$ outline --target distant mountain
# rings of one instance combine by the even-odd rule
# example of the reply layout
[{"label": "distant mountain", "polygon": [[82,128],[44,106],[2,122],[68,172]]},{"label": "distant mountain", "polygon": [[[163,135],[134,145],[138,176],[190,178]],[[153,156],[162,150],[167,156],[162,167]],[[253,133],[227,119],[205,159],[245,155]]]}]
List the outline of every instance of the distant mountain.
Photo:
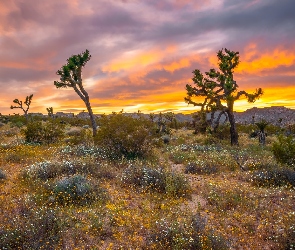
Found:
[{"label": "distant mountain", "polygon": [[282,106],[271,106],[273,107],[257,108],[255,107],[247,110],[243,112],[235,112],[235,118],[237,123],[248,124],[252,123],[254,120],[254,123],[257,122],[261,121],[263,119],[274,125],[278,125],[285,126],[289,124],[295,124],[295,111],[294,109],[290,109]]},{"label": "distant mountain", "polygon": [[[260,108],[255,107],[247,110],[243,112],[234,112],[235,116],[236,123],[249,124],[261,121],[263,119],[267,121],[272,124],[277,125],[285,126],[289,124],[295,124],[295,109],[292,109],[281,106],[274,106],[270,107]],[[191,122],[193,113],[192,114],[188,114],[177,113],[175,116],[178,122]],[[86,112],[82,112],[76,116],[82,118],[88,118],[88,113]],[[138,113],[123,113],[127,115],[134,117],[134,118],[139,117]],[[159,118],[159,114],[155,114],[155,118],[154,121],[157,121]],[[148,114],[144,114],[140,114],[146,118],[150,118]],[[220,121],[222,122],[225,120],[225,116],[222,116]],[[207,114],[207,119],[210,119],[210,114]],[[68,115],[67,113],[63,115]],[[74,115],[70,113],[72,116]],[[83,113],[83,117],[81,114]],[[217,112],[215,116],[217,116]]]},{"label": "distant mountain", "polygon": [[[250,124],[254,122],[255,123],[260,121],[263,119],[272,124],[280,126],[285,126],[289,124],[295,124],[295,109],[292,109],[281,106],[273,106],[271,107],[259,108],[255,107],[247,110],[243,112],[234,112],[236,123],[245,124]],[[192,114],[176,114],[176,119],[181,122],[192,121]],[[210,119],[210,115],[207,115],[207,119]],[[222,116],[221,122],[225,120]]]}]

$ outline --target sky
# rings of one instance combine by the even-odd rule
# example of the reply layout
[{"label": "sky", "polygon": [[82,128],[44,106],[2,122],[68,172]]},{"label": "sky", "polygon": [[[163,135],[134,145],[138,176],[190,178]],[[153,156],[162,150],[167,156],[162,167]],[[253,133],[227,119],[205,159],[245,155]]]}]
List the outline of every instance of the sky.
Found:
[{"label": "sky", "polygon": [[29,112],[47,113],[46,108],[53,107],[54,113],[60,111],[78,113],[87,109],[85,105],[73,89],[57,89],[52,82],[60,79],[56,73],[71,55],[79,54],[88,49],[92,57],[83,70],[83,84],[89,95],[94,113],[110,113],[114,111],[153,113],[163,112],[192,113],[198,109],[184,102],[186,84],[192,84],[193,70],[198,69],[205,72],[212,68],[217,68],[217,52],[224,48],[239,52],[241,62],[233,73],[240,90],[252,92],[261,87],[265,93],[257,102],[249,104],[244,98],[235,103],[234,111],[243,111],[252,107],[284,106],[295,109],[295,0],[289,0],[115,0],[52,0],[48,1],[26,0],[0,0],[0,113],[4,114],[23,113],[20,109],[9,109],[15,98],[24,101],[26,96],[34,94]]}]

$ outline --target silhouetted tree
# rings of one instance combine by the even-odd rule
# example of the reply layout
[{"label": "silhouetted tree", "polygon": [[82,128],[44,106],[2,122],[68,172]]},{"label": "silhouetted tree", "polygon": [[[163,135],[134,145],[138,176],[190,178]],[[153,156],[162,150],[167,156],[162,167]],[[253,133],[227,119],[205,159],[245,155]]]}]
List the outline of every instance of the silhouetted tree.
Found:
[{"label": "silhouetted tree", "polygon": [[54,85],[58,88],[67,88],[69,87],[74,89],[74,90],[84,102],[86,106],[87,110],[89,114],[93,130],[93,136],[95,136],[97,132],[97,127],[95,119],[90,103],[89,95],[84,88],[82,81],[82,69],[90,59],[91,57],[88,50],[80,54],[74,55],[67,59],[67,64],[64,65],[55,73],[60,76],[60,81],[54,81]]},{"label": "silhouetted tree", "polygon": [[[211,68],[209,72],[205,72],[205,76],[197,69],[193,71],[193,77],[194,87],[189,84],[186,85],[187,97],[185,97],[185,101],[189,104],[193,104],[195,106],[200,106],[202,112],[213,112],[218,110],[227,114],[230,125],[231,145],[238,145],[238,134],[236,128],[233,110],[234,102],[242,97],[243,95],[247,98],[248,102],[255,102],[263,93],[261,88],[257,89],[255,93],[251,94],[244,91],[238,91],[238,86],[233,76],[234,69],[239,65],[239,52],[229,51],[231,50],[223,49],[217,52],[219,71]],[[193,100],[193,97],[201,98],[205,101],[201,103]]]},{"label": "silhouetted tree", "polygon": [[[14,103],[18,104],[18,106],[15,106],[11,105],[11,109],[19,108],[23,110],[26,120],[28,121],[28,111],[30,107],[33,96],[33,94],[29,95],[31,96],[26,96],[25,102],[24,103],[21,101],[17,99],[14,99],[13,102]],[[25,108],[23,104],[27,105],[26,106]]]},{"label": "silhouetted tree", "polygon": [[48,112],[48,116],[51,117],[53,117],[53,107],[48,107],[50,108],[46,108],[47,112]]}]

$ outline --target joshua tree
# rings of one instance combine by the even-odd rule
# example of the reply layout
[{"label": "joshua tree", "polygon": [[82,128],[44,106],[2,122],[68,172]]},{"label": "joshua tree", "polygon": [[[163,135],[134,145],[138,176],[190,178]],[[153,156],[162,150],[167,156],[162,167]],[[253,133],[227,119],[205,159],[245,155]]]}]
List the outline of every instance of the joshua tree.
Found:
[{"label": "joshua tree", "polygon": [[170,122],[170,126],[175,128],[176,130],[177,128],[177,122],[175,114],[172,112],[168,112],[164,114],[165,119],[169,121]]},{"label": "joshua tree", "polygon": [[259,129],[258,135],[259,139],[259,143],[264,146],[265,144],[266,137],[265,130],[266,127],[269,123],[263,119],[259,122],[255,123],[255,124]]},{"label": "joshua tree", "polygon": [[[25,102],[23,104],[23,102],[17,99],[14,99],[13,102],[14,103],[18,104],[18,106],[15,106],[11,105],[11,109],[19,108],[23,110],[25,116],[27,121],[28,121],[28,111],[30,107],[33,96],[33,94],[29,95],[31,96],[26,96]],[[25,108],[23,105],[24,104],[27,106]]]},{"label": "joshua tree", "polygon": [[[186,102],[195,106],[200,106],[202,112],[209,112],[220,111],[226,113],[230,124],[231,145],[238,145],[238,134],[236,128],[234,114],[233,112],[234,102],[242,97],[243,95],[247,98],[248,102],[255,102],[263,93],[261,88],[257,89],[255,93],[251,94],[244,91],[238,91],[238,86],[233,76],[234,69],[239,65],[239,52],[236,52],[225,49],[224,52],[222,48],[217,54],[219,71],[211,68],[209,72],[205,72],[205,76],[197,69],[193,71],[193,77],[192,79],[195,85],[193,86],[186,84],[187,96],[185,99]],[[193,97],[202,98],[205,100],[201,103],[197,102],[193,100]]]},{"label": "joshua tree", "polygon": [[89,95],[84,88],[82,81],[82,69],[90,59],[91,57],[88,50],[80,54],[74,55],[67,59],[67,64],[64,65],[55,73],[60,76],[60,81],[54,81],[54,85],[58,88],[67,88],[69,87],[74,89],[74,90],[84,102],[86,106],[87,110],[89,114],[93,130],[93,136],[95,136],[97,132],[97,127],[95,119],[90,103]]},{"label": "joshua tree", "polygon": [[51,117],[53,117],[53,107],[48,107],[50,108],[46,108],[47,112],[48,112],[48,116]]}]

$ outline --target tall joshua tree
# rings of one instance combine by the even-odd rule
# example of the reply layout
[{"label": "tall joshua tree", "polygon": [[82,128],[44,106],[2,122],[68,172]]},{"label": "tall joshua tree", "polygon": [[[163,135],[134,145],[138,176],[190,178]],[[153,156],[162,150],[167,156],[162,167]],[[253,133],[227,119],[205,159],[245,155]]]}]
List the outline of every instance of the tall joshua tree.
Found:
[{"label": "tall joshua tree", "polygon": [[73,55],[67,59],[67,63],[60,68],[56,73],[56,74],[60,76],[60,81],[54,81],[54,85],[58,88],[73,88],[74,90],[84,102],[86,106],[87,110],[89,114],[93,130],[93,136],[95,136],[97,132],[97,127],[94,114],[91,107],[90,102],[89,96],[87,92],[84,88],[82,80],[82,69],[90,59],[91,57],[88,50],[77,55]]},{"label": "tall joshua tree", "polygon": [[[28,121],[28,111],[30,107],[33,96],[33,94],[29,95],[31,96],[26,96],[25,102],[24,103],[21,101],[17,99],[14,99],[13,102],[14,103],[18,104],[18,106],[15,106],[11,105],[11,109],[19,108],[23,110],[25,116],[27,121]],[[26,107],[24,107],[23,103],[24,105],[25,103]]]},{"label": "tall joshua tree", "polygon": [[[236,128],[234,115],[233,111],[234,107],[234,102],[244,96],[247,98],[248,102],[254,103],[263,93],[262,88],[256,89],[256,93],[250,94],[245,91],[238,91],[238,86],[233,75],[234,69],[239,65],[239,52],[229,51],[231,50],[223,49],[217,52],[219,71],[211,68],[209,72],[205,72],[205,76],[197,69],[193,71],[193,78],[194,86],[188,84],[186,85],[187,97],[185,97],[185,101],[189,104],[201,107],[201,112],[213,112],[217,110],[227,115],[230,125],[231,145],[238,145],[238,134]],[[205,100],[200,103],[193,100],[194,97]]]},{"label": "tall joshua tree", "polygon": [[48,113],[48,117],[53,117],[53,107],[50,107],[46,108],[46,109]]}]

